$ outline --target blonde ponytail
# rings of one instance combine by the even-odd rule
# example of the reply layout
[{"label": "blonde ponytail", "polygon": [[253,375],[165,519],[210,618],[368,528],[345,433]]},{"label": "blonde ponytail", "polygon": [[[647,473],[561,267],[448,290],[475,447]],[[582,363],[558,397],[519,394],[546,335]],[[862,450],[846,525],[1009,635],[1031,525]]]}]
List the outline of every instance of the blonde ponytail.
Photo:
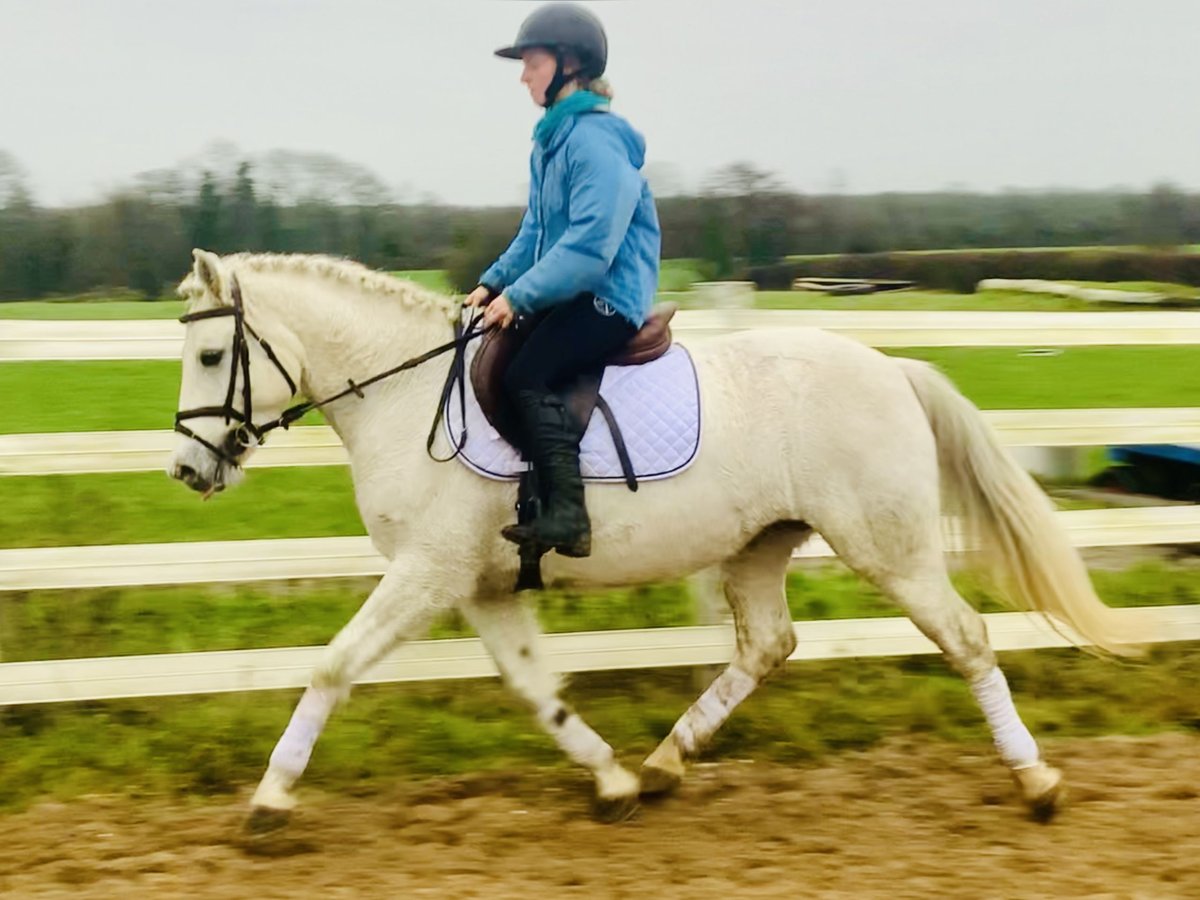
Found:
[{"label": "blonde ponytail", "polygon": [[613,99],[614,93],[612,87],[606,79],[602,78],[594,78],[584,84],[585,89],[602,97],[610,101]]}]

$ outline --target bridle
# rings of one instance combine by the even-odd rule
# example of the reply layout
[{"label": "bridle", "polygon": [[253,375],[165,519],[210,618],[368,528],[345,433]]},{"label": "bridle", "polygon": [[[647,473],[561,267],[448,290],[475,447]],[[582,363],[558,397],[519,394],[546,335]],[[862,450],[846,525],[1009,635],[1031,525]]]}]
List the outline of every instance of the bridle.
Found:
[{"label": "bridle", "polygon": [[[347,378],[348,388],[318,401],[306,401],[287,408],[277,418],[260,425],[254,424],[250,367],[250,346],[247,335],[257,342],[289,387],[291,397],[298,393],[296,383],[269,343],[256,332],[246,320],[240,284],[235,274],[231,278],[232,305],[185,314],[178,319],[183,324],[205,319],[231,316],[234,320],[230,377],[223,405],[194,408],[176,412],[174,430],[200,443],[221,461],[235,468],[241,468],[240,458],[245,451],[264,442],[268,434],[278,428],[285,429],[311,411],[353,394],[360,398],[364,397],[363,389],[401,372],[418,366],[451,350],[455,351],[427,442],[427,452],[431,455],[437,427],[457,383],[463,429],[452,456],[440,461],[447,461],[458,455],[466,444],[465,389],[465,348],[469,342],[490,330],[481,325],[482,317],[473,313],[465,328],[457,318],[454,325],[455,338],[359,383]],[[236,421],[239,425],[228,432],[223,443],[217,445],[200,436],[183,422],[206,417],[223,418],[227,426]],[[241,410],[234,406],[239,370],[241,374]]]}]

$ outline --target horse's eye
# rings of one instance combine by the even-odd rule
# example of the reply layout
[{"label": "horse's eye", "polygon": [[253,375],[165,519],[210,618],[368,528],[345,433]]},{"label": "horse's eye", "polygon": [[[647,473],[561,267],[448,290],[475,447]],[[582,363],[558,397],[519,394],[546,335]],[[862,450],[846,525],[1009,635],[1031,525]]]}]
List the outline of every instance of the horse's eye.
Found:
[{"label": "horse's eye", "polygon": [[223,356],[223,350],[203,350],[200,355],[201,364],[206,367],[212,367],[219,364]]}]

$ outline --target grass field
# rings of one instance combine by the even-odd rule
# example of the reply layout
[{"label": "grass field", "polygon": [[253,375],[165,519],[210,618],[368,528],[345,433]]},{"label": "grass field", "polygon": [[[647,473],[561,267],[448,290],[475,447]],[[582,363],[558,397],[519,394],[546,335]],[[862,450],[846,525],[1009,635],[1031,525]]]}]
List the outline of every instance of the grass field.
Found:
[{"label": "grass field", "polygon": [[[98,791],[200,795],[227,793],[254,782],[290,712],[295,692],[0,708],[0,808],[16,808],[40,796],[68,797]],[[321,643],[342,623],[366,585],[358,581],[126,591],[54,592],[4,597],[4,647],[18,647],[16,658]],[[832,752],[867,747],[888,736],[910,734],[983,743],[987,735],[965,685],[937,658],[793,664],[745,704],[721,733],[708,755],[805,763]],[[323,737],[304,785],[337,790],[371,790],[397,778],[566,764],[516,700],[494,680],[362,687]],[[1182,645],[1156,650],[1148,660],[1130,663],[1096,659],[1070,650],[1004,654],[1004,667],[1029,726],[1041,737],[1200,729],[1200,647]],[[688,669],[575,675],[567,696],[631,762],[650,750],[698,692]],[[540,600],[541,616],[550,630],[577,629],[583,619],[597,628],[685,624],[691,608],[678,584],[598,596],[553,594]],[[806,618],[891,613],[885,600],[833,566],[791,575],[788,592],[794,616]],[[1114,605],[1200,601],[1200,584],[1193,574],[1150,564],[1125,572],[1096,574],[1100,592]],[[438,637],[464,634],[462,623],[448,618],[434,631]],[[980,595],[969,579],[959,578],[960,588],[977,602]]]},{"label": "grass field", "polygon": [[[801,291],[760,291],[755,294],[755,307],[765,309],[893,310],[958,311],[1094,312],[1129,311],[1130,307],[1117,304],[1096,304],[1065,297],[1009,291],[982,291],[972,294],[960,294],[926,291],[896,291],[856,297],[834,297],[819,292]],[[689,294],[673,295],[686,308],[690,306]],[[1180,286],[1179,291],[1189,290]]]},{"label": "grass field", "polygon": [[[32,301],[0,302],[0,319],[88,320],[93,319],[175,319],[183,313],[184,303],[170,296],[154,300],[110,299],[99,297],[81,301],[71,298]],[[433,290],[452,294],[452,289],[443,270],[410,270],[393,272],[397,277],[409,279]]]},{"label": "grass field", "polygon": [[[925,250],[899,250],[886,252],[909,255],[949,254],[956,253],[968,254],[991,253],[999,254],[1017,252],[1025,253],[1036,252],[1114,252],[1118,251],[1143,252],[1148,248],[1134,245],[1088,245],[1084,246],[969,248]],[[835,258],[848,254],[828,254],[788,255],[784,259],[797,262]],[[1174,249],[1184,252],[1200,252],[1200,245],[1184,245]]]},{"label": "grass field", "polygon": [[162,472],[20,477],[0,479],[0,547],[54,546],[291,537],[317,537],[365,533],[354,506],[348,466],[253,469],[244,484],[204,504],[200,497]]},{"label": "grass field", "polygon": [[[178,404],[180,363],[172,361],[69,361],[65,362],[25,362],[0,364],[0,392],[5,392],[6,402],[0,406],[0,433],[67,431],[171,429]],[[320,414],[312,414],[301,421],[305,424],[321,423]]]},{"label": "grass field", "polygon": [[[1014,311],[1099,311],[1128,309],[1122,306],[1093,304],[1067,298],[999,291],[959,294],[931,291],[899,291],[859,297],[833,297],[817,292],[789,291],[763,291],[756,294],[755,307],[766,309],[878,309]],[[0,319],[88,320],[93,319],[174,319],[183,313],[182,301],[164,300],[153,302],[118,300],[75,303],[48,301],[24,301],[0,303]],[[700,295],[686,291],[688,274],[676,274],[664,280],[664,293],[660,298],[677,302],[684,308],[700,308]],[[417,280],[439,290],[440,271],[429,271]],[[1195,293],[1195,289],[1173,286],[1179,292]]]},{"label": "grass field", "polygon": [[0,320],[9,319],[39,320],[176,319],[184,312],[184,304],[181,300],[165,299],[152,301],[114,300],[108,301],[100,300],[83,303],[48,301],[17,301],[0,303]]},{"label": "grass field", "polygon": [[[1200,347],[1072,347],[1057,355],[1024,355],[1020,348],[915,348],[888,352],[925,359],[940,365],[974,402],[984,408],[1036,408],[1153,406],[1193,406],[1200,395]],[[0,364],[0,433],[170,428],[177,404],[179,364],[156,360],[152,362],[36,362]],[[315,415],[304,421],[308,424],[320,421]]]},{"label": "grass field", "polygon": [[[238,584],[186,585],[21,592],[0,599],[0,655],[7,661],[317,645],[327,642],[350,617],[377,581],[366,577]],[[553,632],[686,626],[697,624],[695,600],[685,582],[671,582],[601,592],[547,591],[535,599],[544,629]],[[794,620],[821,620],[899,615],[900,611],[874,588],[834,561],[807,563],[788,574],[788,602]],[[1148,560],[1121,571],[1096,571],[1097,592],[1112,606],[1147,606],[1200,603],[1200,583],[1196,567]],[[953,575],[960,592],[983,612],[1003,612],[1006,608],[980,576],[964,569]],[[431,638],[465,637],[474,633],[453,613],[435,624]]]}]

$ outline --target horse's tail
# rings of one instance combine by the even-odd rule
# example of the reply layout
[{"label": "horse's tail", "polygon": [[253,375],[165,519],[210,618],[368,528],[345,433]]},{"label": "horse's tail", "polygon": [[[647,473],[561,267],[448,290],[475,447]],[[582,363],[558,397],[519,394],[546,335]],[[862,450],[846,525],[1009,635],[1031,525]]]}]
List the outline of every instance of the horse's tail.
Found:
[{"label": "horse's tail", "polygon": [[1035,610],[1066,624],[1088,643],[1112,653],[1133,654],[1148,636],[1130,634],[1130,624],[1103,603],[1095,593],[1082,560],[1055,517],[1053,505],[1029,474],[1004,450],[979,410],[943,375],[927,362],[897,359],[922,404],[936,440],[943,491],[961,512],[964,541],[983,550],[984,558],[1010,603],[1017,608]]}]

